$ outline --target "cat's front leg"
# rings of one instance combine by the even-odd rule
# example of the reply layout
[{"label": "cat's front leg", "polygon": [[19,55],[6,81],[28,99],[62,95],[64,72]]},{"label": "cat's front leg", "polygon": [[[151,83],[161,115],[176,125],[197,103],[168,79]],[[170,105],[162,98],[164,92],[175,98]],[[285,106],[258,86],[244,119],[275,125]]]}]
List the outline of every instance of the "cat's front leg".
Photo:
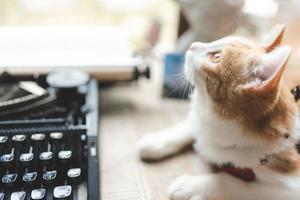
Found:
[{"label": "cat's front leg", "polygon": [[290,188],[283,188],[275,184],[265,183],[261,181],[246,182],[226,173],[217,173],[213,174],[201,175],[194,176],[186,175],[178,178],[170,185],[169,190],[170,199],[173,200],[265,200],[269,199],[276,200],[283,200],[287,199],[292,200],[297,200],[300,196],[300,192],[296,192]]},{"label": "cat's front leg", "polygon": [[248,196],[244,193],[247,183],[240,180],[227,174],[223,173],[217,173],[215,174],[209,174],[193,176],[189,175],[185,175],[178,178],[171,184],[168,191],[170,196],[170,200],[242,200],[240,199],[247,200],[253,200],[252,196]]},{"label": "cat's front leg", "polygon": [[168,190],[169,194],[171,200],[205,200],[205,196],[204,194],[206,189],[206,185],[208,181],[207,179],[209,179],[209,175],[199,175],[197,176],[185,175],[176,179],[170,186]]},{"label": "cat's front leg", "polygon": [[139,153],[141,158],[145,160],[158,160],[169,156],[174,154],[191,145],[194,141],[194,131],[188,120],[186,120],[180,124],[171,128],[162,130],[156,133],[146,134],[138,143],[138,147]]}]

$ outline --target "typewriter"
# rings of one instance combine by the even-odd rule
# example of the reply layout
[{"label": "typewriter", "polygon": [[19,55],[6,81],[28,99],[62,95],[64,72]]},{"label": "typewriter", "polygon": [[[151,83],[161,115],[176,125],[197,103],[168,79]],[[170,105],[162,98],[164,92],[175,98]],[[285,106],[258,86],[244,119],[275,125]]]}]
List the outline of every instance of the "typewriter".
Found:
[{"label": "typewriter", "polygon": [[98,93],[97,82],[91,80],[88,74],[78,71],[56,71],[45,75],[28,77],[16,76],[4,73],[0,77],[0,200],[18,200],[41,199],[50,200],[54,199],[99,200],[99,180],[97,140],[98,124]]}]

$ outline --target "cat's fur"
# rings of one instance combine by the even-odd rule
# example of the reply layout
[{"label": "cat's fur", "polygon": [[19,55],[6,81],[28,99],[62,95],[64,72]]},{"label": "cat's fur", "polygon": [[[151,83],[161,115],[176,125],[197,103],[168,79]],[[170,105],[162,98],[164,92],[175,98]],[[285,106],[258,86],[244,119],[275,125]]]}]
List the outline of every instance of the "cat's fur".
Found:
[{"label": "cat's fur", "polygon": [[[188,117],[184,122],[172,128],[164,130],[158,133],[146,135],[139,143],[139,153],[142,158],[156,160],[175,154],[185,147],[194,144],[194,148],[206,162],[221,165],[229,162],[238,167],[252,169],[256,177],[255,181],[247,182],[223,172],[191,176],[187,175],[180,177],[173,182],[169,189],[170,198],[174,200],[300,200],[300,158],[294,146],[300,137],[298,117],[298,109],[293,97],[282,78],[282,74],[292,50],[285,46],[280,46],[284,30],[284,26],[278,26],[270,35],[269,45],[260,45],[245,38],[237,37],[229,37],[210,43],[193,43],[186,54],[185,72],[189,80],[195,87]],[[266,163],[260,161],[267,158]]]}]

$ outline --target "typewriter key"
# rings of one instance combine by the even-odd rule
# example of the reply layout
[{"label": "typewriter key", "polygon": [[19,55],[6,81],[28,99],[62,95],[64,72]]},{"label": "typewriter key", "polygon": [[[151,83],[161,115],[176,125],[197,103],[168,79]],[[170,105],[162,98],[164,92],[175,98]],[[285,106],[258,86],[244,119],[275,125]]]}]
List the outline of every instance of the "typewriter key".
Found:
[{"label": "typewriter key", "polygon": [[48,161],[52,159],[53,155],[53,153],[49,151],[50,152],[41,152],[39,156],[39,159],[42,161]]},{"label": "typewriter key", "polygon": [[69,169],[67,174],[69,178],[76,178],[80,176],[81,174],[81,169],[79,168],[71,168],[73,169]]},{"label": "typewriter key", "polygon": [[13,169],[16,163],[14,161],[15,157],[14,148],[12,148],[10,153],[1,155],[0,160],[1,170],[9,169]]},{"label": "typewriter key", "polygon": [[36,200],[40,200],[44,198],[46,193],[46,190],[44,189],[35,189],[31,191],[31,199]]},{"label": "typewriter key", "polygon": [[32,153],[23,153],[22,155],[21,153],[20,160],[22,162],[29,162],[33,160],[34,156],[34,154]]},{"label": "typewriter key", "polygon": [[71,158],[72,154],[72,151],[68,150],[64,151],[60,151],[58,154],[58,158],[62,160],[66,160]]},{"label": "typewriter key", "polygon": [[80,182],[81,178],[81,169],[79,168],[72,168],[68,170],[67,174],[68,178],[68,183],[69,181],[72,185]]},{"label": "typewriter key", "polygon": [[11,173],[13,174],[7,174],[2,177],[2,183],[5,184],[11,184],[16,182],[17,178],[17,174],[15,173]]},{"label": "typewriter key", "polygon": [[50,133],[50,138],[53,139],[58,140],[63,138],[63,133],[61,132],[54,132]]},{"label": "typewriter key", "polygon": [[[0,144],[2,144],[7,143],[5,142],[9,139],[8,138],[7,136],[0,136]],[[0,200],[1,200],[1,199],[0,198]]]},{"label": "typewriter key", "polygon": [[12,141],[17,142],[21,142],[25,141],[26,137],[26,135],[22,134],[20,135],[15,135],[12,137]]},{"label": "typewriter key", "polygon": [[36,180],[37,176],[37,172],[28,172],[30,173],[25,173],[22,178],[23,181],[27,183],[31,183]]},{"label": "typewriter key", "polygon": [[43,179],[46,181],[51,181],[55,179],[57,175],[57,171],[55,170],[51,170],[53,171],[45,171],[43,175]]},{"label": "typewriter key", "polygon": [[69,185],[65,185],[63,186],[58,186],[54,188],[54,197],[58,199],[61,199],[66,198],[71,196],[72,191],[72,187]]},{"label": "typewriter key", "polygon": [[0,157],[0,161],[3,163],[5,163],[12,162],[14,158],[14,151],[13,150],[15,149],[12,149],[12,152],[8,154],[4,154]]},{"label": "typewriter key", "polygon": [[26,193],[23,191],[19,191],[17,192],[13,192],[11,195],[11,196],[10,200],[25,200],[26,196]]},{"label": "typewriter key", "polygon": [[41,141],[45,139],[45,134],[41,133],[36,133],[38,134],[32,134],[31,136],[31,140],[36,141]]}]

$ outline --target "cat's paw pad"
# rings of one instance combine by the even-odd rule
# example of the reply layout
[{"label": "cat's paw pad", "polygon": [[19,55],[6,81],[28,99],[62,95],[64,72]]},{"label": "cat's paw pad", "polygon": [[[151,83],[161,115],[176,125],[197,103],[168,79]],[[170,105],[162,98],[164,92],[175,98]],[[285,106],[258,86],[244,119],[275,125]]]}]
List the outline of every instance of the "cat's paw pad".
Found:
[{"label": "cat's paw pad", "polygon": [[202,190],[199,187],[201,181],[198,177],[186,175],[178,178],[171,184],[168,190],[169,194],[171,200],[204,200],[204,198],[201,194]]},{"label": "cat's paw pad", "polygon": [[140,157],[144,160],[158,160],[168,156],[168,152],[166,144],[160,136],[159,134],[147,134],[139,141],[137,146]]}]

